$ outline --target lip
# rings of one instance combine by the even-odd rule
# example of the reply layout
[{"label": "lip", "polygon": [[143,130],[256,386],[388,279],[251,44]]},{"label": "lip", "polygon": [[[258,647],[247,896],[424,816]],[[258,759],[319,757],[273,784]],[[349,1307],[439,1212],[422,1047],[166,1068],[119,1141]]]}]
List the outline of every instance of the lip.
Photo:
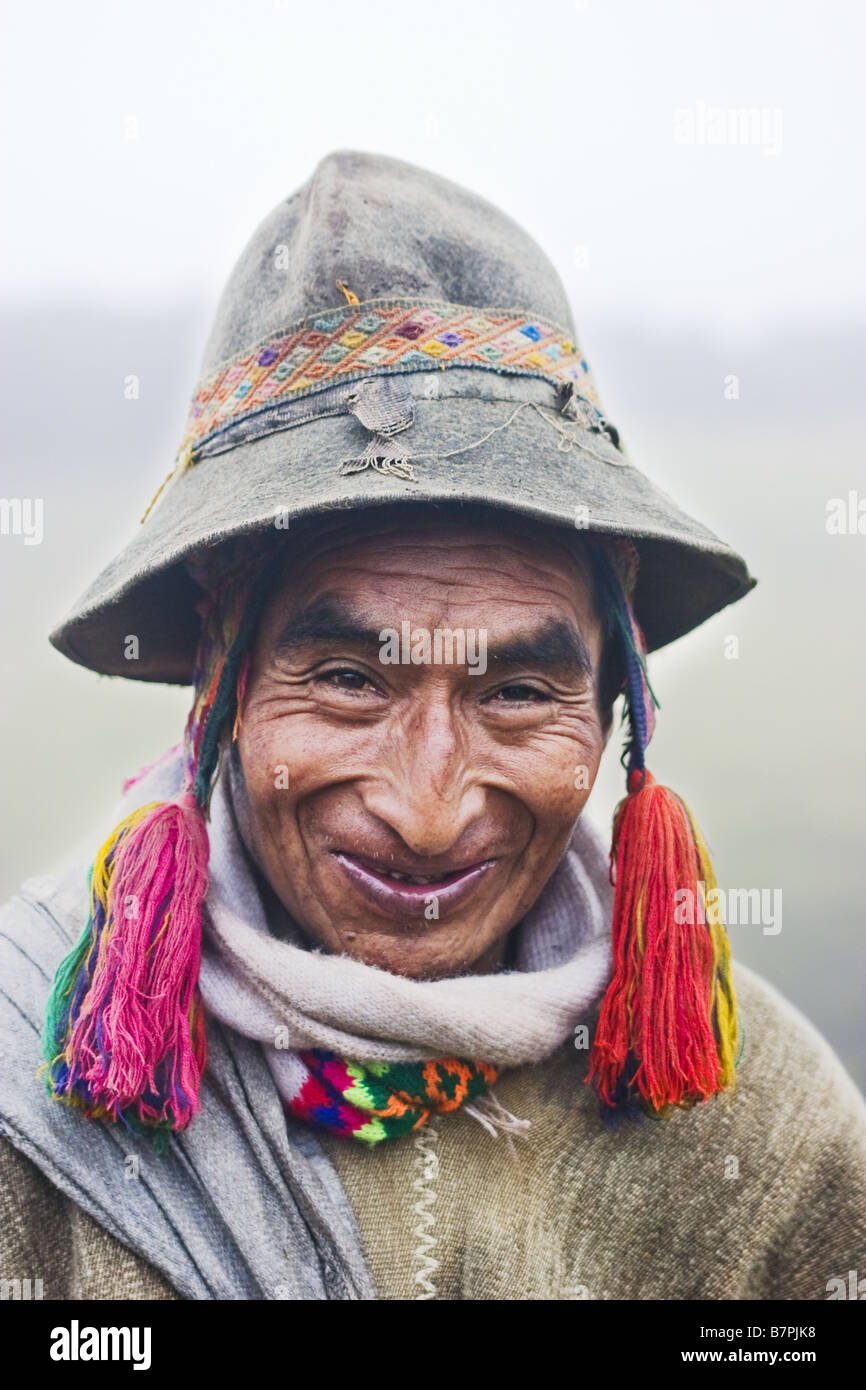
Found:
[{"label": "lip", "polygon": [[486,860],[446,875],[440,880],[422,884],[413,884],[390,879],[359,859],[345,852],[337,851],[332,854],[343,873],[358,893],[371,905],[395,919],[422,918],[428,898],[435,895],[440,915],[464,903],[475,890],[480,881],[495,864],[495,859]]}]

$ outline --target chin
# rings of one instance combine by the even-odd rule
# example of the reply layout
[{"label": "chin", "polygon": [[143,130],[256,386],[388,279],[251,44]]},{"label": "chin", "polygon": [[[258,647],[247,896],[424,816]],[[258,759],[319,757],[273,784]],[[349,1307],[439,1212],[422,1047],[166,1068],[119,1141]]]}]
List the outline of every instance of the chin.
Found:
[{"label": "chin", "polygon": [[434,927],[425,938],[411,937],[405,932],[397,939],[392,933],[371,931],[358,935],[354,941],[342,944],[342,949],[346,955],[364,964],[410,979],[441,979],[472,973],[477,964],[493,947],[487,944],[480,952],[468,952],[458,939],[433,939]]}]

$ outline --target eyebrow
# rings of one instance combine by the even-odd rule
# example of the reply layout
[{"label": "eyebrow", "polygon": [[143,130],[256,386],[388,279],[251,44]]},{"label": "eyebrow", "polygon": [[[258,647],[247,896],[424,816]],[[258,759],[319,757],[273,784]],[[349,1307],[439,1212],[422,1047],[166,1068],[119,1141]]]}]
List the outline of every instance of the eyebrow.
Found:
[{"label": "eyebrow", "polygon": [[381,644],[380,629],[369,627],[353,613],[351,609],[334,599],[325,597],[300,610],[288,620],[277,636],[274,646],[275,652],[285,656],[291,656],[300,648],[329,641],[346,642],[356,647],[380,649]]},{"label": "eyebrow", "polygon": [[579,630],[563,618],[549,621],[538,631],[522,636],[518,635],[488,648],[488,661],[497,662],[504,666],[527,666],[571,670],[588,677],[593,677],[593,665],[588,648]]},{"label": "eyebrow", "polygon": [[[554,619],[534,631],[515,635],[487,648],[487,658],[501,667],[532,667],[570,671],[592,679],[594,670],[588,648],[579,630],[565,619]],[[379,652],[382,642],[380,626],[372,627],[338,599],[323,597],[294,614],[279,632],[274,645],[275,652],[283,656],[292,656],[301,648],[328,642],[343,642],[359,649]]]}]

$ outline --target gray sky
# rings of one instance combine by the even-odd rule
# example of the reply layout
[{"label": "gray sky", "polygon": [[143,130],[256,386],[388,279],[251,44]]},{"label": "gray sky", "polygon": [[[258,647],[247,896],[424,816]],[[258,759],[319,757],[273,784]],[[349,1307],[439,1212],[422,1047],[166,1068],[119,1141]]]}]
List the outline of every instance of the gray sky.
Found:
[{"label": "gray sky", "polygon": [[[714,319],[735,331],[768,318],[852,313],[865,308],[862,56],[866,7],[834,0],[550,0],[533,7],[520,0],[442,0],[424,7],[391,0],[334,0],[304,7],[295,0],[155,0],[137,4],[90,0],[23,5],[3,4],[3,187],[7,191],[0,290],[16,298],[76,291],[107,298],[198,293],[212,299],[257,220],[304,179],[327,150],[351,146],[403,156],[476,188],[522,221],[561,266],[584,324],[615,305],[655,314]],[[761,110],[767,137],[756,143],[709,143],[710,108]],[[693,113],[695,144],[675,140],[676,110]]]}]

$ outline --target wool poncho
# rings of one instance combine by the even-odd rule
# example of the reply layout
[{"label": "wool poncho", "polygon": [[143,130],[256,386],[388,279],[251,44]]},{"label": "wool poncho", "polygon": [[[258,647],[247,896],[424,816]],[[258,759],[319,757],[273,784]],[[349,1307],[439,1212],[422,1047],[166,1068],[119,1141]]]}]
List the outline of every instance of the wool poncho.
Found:
[{"label": "wool poncho", "polygon": [[[504,1076],[496,1090],[505,1107],[532,1123],[527,1139],[493,1139],[466,1114],[439,1118],[430,1131],[370,1150],[336,1139],[323,1141],[354,1210],[379,1299],[510,1300],[738,1299],[825,1300],[852,1269],[866,1271],[866,1107],[832,1050],[801,1014],[751,971],[735,965],[735,979],[746,1037],[734,1095],[663,1120],[624,1121],[617,1129],[600,1125],[597,1101],[581,1082],[585,1061],[574,1047],[563,1046],[550,1067],[522,1067]],[[0,1141],[0,1271],[7,1277],[42,1276],[44,1298],[179,1298],[169,1282],[58,1191],[11,1145]]]}]

